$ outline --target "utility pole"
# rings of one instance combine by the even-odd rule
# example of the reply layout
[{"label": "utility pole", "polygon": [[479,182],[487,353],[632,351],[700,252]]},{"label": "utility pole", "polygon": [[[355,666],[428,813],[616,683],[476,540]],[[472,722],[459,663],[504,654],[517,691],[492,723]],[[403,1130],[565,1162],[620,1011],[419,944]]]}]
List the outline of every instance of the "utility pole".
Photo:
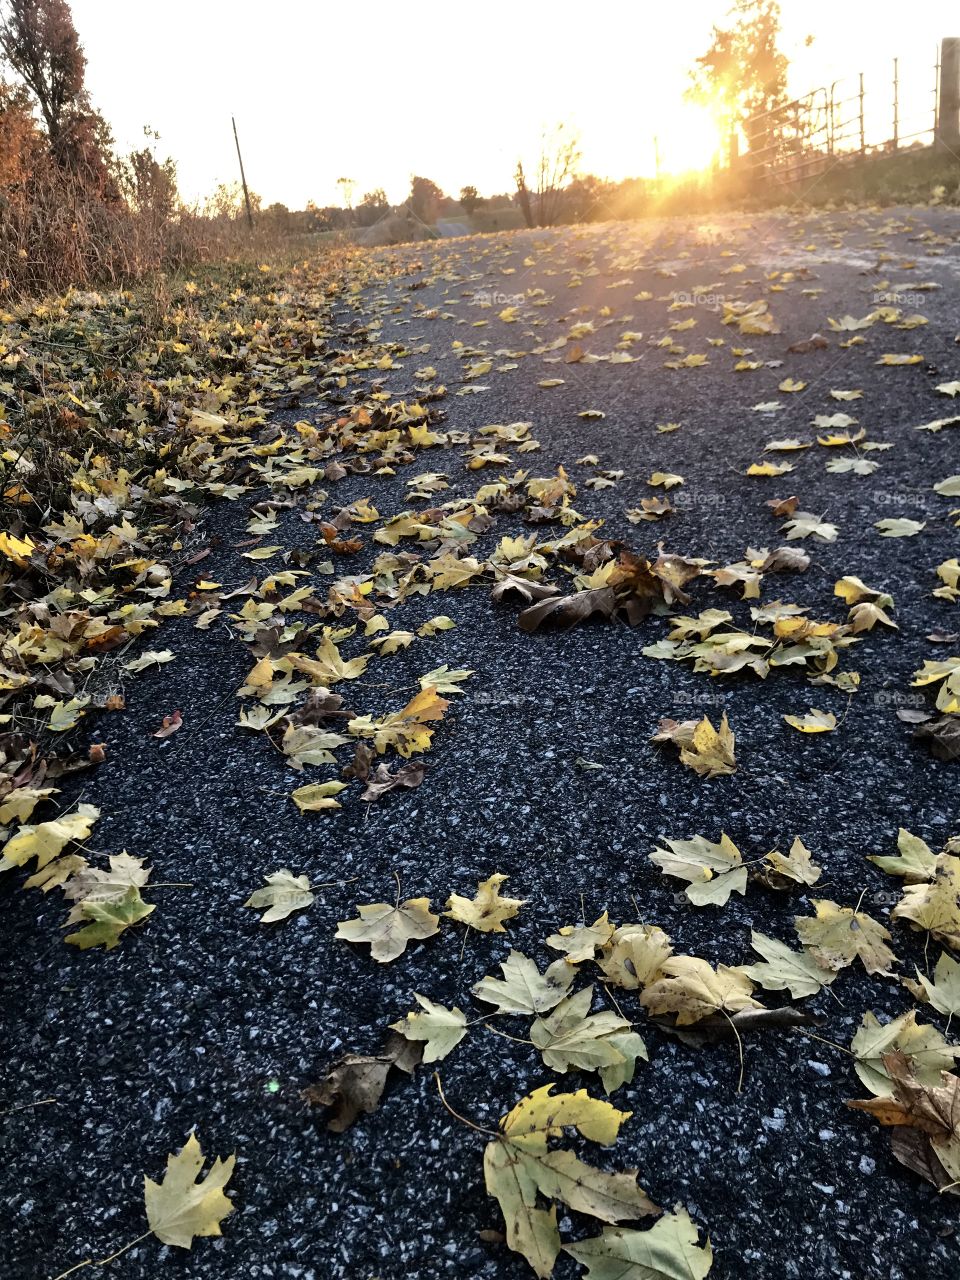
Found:
[{"label": "utility pole", "polygon": [[231,119],[238,158],[246,210],[246,216],[249,230],[253,230],[253,219],[249,195],[240,148],[235,120],[232,115]]}]

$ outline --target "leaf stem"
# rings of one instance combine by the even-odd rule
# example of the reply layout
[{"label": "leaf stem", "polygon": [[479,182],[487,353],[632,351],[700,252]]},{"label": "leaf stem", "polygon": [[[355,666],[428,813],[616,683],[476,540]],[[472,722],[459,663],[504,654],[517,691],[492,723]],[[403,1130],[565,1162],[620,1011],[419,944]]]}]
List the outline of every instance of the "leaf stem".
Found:
[{"label": "leaf stem", "polygon": [[4,1117],[21,1111],[44,1105],[55,1103],[59,1100],[55,1097],[48,1097],[32,1102],[17,1104],[0,1112],[0,1117]]},{"label": "leaf stem", "polygon": [[818,1035],[802,1027],[795,1028],[799,1033],[835,1049],[851,1057],[858,1056],[848,1048],[838,1043]]},{"label": "leaf stem", "polygon": [[[461,1123],[478,1132],[493,1138],[499,1137],[496,1132],[478,1125],[465,1117],[453,1109],[448,1102],[444,1093],[439,1072],[435,1071],[434,1076],[441,1102],[451,1115]],[[61,1280],[61,1277],[55,1277],[54,1280]]]},{"label": "leaf stem", "polygon": [[76,1264],[51,1279],[54,1280],[65,1280],[66,1277],[83,1268],[91,1265],[99,1267],[105,1266],[151,1235],[153,1233],[149,1230],[102,1259],[86,1259]]},{"label": "leaf stem", "polygon": [[485,1026],[487,1030],[511,1041],[525,1045],[533,1045],[533,1041],[529,1039],[519,1038],[492,1026]]},{"label": "leaf stem", "polygon": [[720,1011],[727,1020],[735,1037],[737,1042],[740,1066],[740,1072],[736,1091],[738,1094],[742,1092],[745,1068],[743,1046],[743,1042],[735,1024],[726,1011],[721,1006]]}]

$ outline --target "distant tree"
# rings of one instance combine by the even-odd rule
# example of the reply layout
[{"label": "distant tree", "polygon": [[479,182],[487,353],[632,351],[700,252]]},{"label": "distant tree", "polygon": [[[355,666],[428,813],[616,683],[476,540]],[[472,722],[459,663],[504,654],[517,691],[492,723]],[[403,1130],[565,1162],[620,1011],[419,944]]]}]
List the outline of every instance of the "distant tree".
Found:
[{"label": "distant tree", "polygon": [[530,194],[526,182],[522,161],[518,160],[514,176],[517,192],[517,200],[520,205],[525,224],[529,228],[533,228],[535,224]]},{"label": "distant tree", "polygon": [[52,147],[56,150],[68,129],[73,117],[88,110],[84,86],[85,60],[66,0],[7,0],[0,11],[0,49],[9,65],[21,78],[35,97]]},{"label": "distant tree", "polygon": [[484,203],[483,198],[479,196],[476,186],[468,185],[461,188],[460,195],[460,203],[465,212],[470,216],[474,213],[477,208]]},{"label": "distant tree", "polygon": [[566,188],[563,204],[563,216],[565,221],[574,222],[588,222],[611,216],[610,203],[618,191],[617,184],[593,175],[583,175],[573,179]]},{"label": "distant tree", "polygon": [[156,159],[155,146],[160,136],[147,126],[143,131],[148,141],[144,147],[133,151],[118,163],[118,176],[121,189],[131,207],[140,212],[149,212],[161,221],[170,217],[179,205],[176,166],[172,158],[168,158],[161,162]]},{"label": "distant tree", "polygon": [[119,199],[120,194],[112,151],[114,143],[105,120],[91,108],[84,85],[86,63],[67,0],[2,0],[0,7],[0,57],[21,80],[36,101],[54,160],[81,178],[88,192],[110,203]]},{"label": "distant tree", "polygon": [[385,191],[380,187],[371,192],[365,193],[356,210],[356,217],[360,226],[366,227],[371,226],[381,219],[388,211],[390,207]]},{"label": "distant tree", "polygon": [[540,152],[536,168],[536,187],[531,191],[527,183],[522,161],[518,161],[515,176],[518,200],[527,226],[537,225],[543,227],[553,226],[562,217],[565,187],[575,178],[581,155],[576,134],[565,131],[562,123],[542,134]]},{"label": "distant tree", "polygon": [[[239,182],[220,183],[211,196],[207,197],[203,204],[203,215],[216,220],[232,221],[245,217],[246,213],[243,189]],[[251,208],[255,214],[260,211],[263,199],[256,193],[250,190],[249,195]]]},{"label": "distant tree", "polygon": [[285,204],[278,202],[274,202],[262,211],[262,219],[270,224],[272,228],[282,234],[289,234],[293,229],[291,212]]},{"label": "distant tree", "polygon": [[425,224],[434,224],[440,203],[445,197],[440,187],[430,179],[415,175],[411,179],[411,187],[409,201],[410,211]]},{"label": "distant tree", "polygon": [[350,226],[354,216],[342,207],[334,206],[318,207],[314,201],[309,201],[304,212],[296,216],[304,231],[315,232],[345,229]]},{"label": "distant tree", "polygon": [[[710,45],[691,72],[689,96],[712,105],[728,131],[743,125],[752,117],[768,111],[781,104],[786,98],[787,57],[778,48],[781,15],[779,0],[734,0],[725,26],[713,28]],[[767,141],[767,130],[761,138],[755,129],[750,144],[755,147]]]},{"label": "distant tree", "polygon": [[356,180],[349,177],[343,176],[336,179],[338,187],[340,187],[345,206],[347,210],[352,210],[353,206],[353,198],[356,185]]}]

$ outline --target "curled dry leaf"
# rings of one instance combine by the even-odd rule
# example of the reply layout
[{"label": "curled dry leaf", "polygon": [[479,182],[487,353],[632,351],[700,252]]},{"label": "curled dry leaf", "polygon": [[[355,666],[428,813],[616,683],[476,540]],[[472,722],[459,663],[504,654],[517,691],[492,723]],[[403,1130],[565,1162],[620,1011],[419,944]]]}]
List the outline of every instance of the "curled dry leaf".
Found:
[{"label": "curled dry leaf", "polygon": [[391,1031],[378,1054],[370,1055],[347,1054],[331,1064],[321,1081],[304,1089],[300,1095],[307,1104],[331,1109],[326,1128],[334,1132],[343,1132],[353,1124],[359,1115],[372,1113],[379,1105],[392,1067],[410,1075],[422,1058],[423,1046]]},{"label": "curled dry leaf", "polygon": [[152,734],[153,738],[166,739],[176,732],[182,727],[183,721],[181,713],[178,709],[171,714],[163,717],[160,728]]},{"label": "curled dry leaf", "polygon": [[381,763],[372,774],[366,778],[366,788],[359,798],[368,803],[377,801],[383,796],[397,789],[413,789],[419,787],[423,781],[426,771],[426,765],[421,762],[403,764],[393,774],[385,763]]},{"label": "curled dry leaf", "polygon": [[937,1086],[924,1084],[916,1078],[908,1058],[902,1053],[895,1052],[884,1055],[883,1064],[893,1095],[846,1102],[847,1107],[869,1113],[882,1125],[896,1128],[890,1144],[897,1160],[942,1191],[960,1196],[960,1077],[944,1071]]},{"label": "curled dry leaf", "polygon": [[659,722],[659,731],[650,740],[656,742],[669,742],[679,747],[681,762],[699,775],[707,778],[735,773],[736,769],[735,750],[735,738],[724,712],[718,729],[705,715],[700,721],[691,720],[679,722],[666,717]]}]

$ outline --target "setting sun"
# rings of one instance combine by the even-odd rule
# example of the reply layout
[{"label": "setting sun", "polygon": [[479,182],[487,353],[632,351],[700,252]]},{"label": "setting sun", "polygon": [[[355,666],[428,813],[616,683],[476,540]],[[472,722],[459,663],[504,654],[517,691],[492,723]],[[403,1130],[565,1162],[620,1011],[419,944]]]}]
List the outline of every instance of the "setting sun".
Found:
[{"label": "setting sun", "polygon": [[723,141],[719,124],[715,115],[709,107],[689,102],[682,102],[669,115],[656,139],[660,174],[673,176],[709,168],[721,152]]}]

